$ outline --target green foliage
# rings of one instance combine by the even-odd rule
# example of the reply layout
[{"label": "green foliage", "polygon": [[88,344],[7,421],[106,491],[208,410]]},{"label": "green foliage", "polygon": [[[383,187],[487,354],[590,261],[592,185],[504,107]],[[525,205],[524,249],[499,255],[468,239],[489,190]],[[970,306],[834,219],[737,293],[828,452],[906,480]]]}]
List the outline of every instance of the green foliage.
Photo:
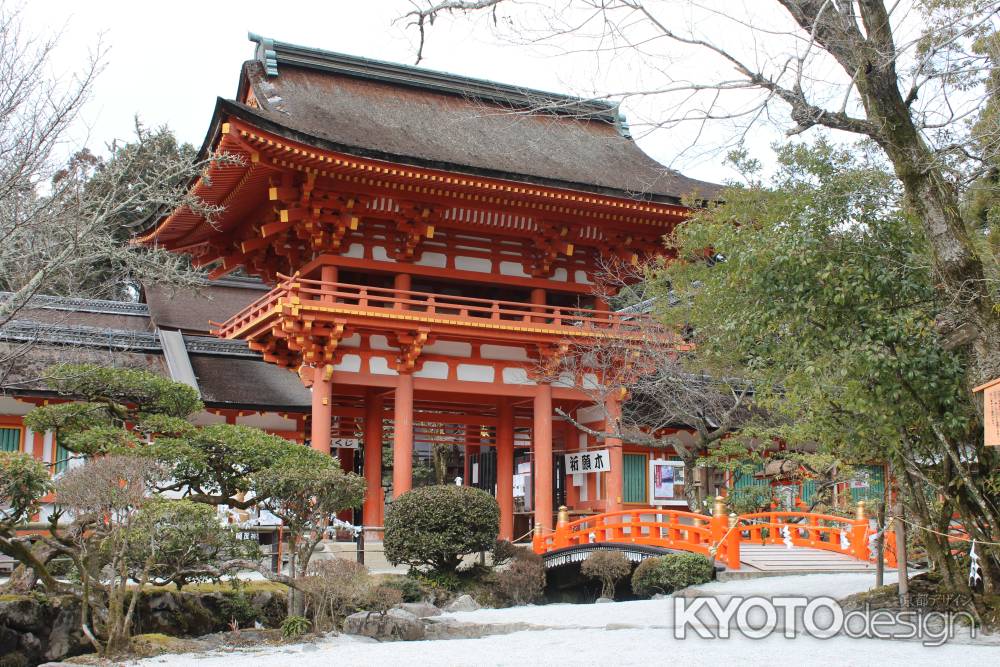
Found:
[{"label": "green foliage", "polygon": [[[674,306],[657,312],[667,324],[693,327],[699,369],[747,378],[754,386],[756,403],[768,411],[769,422],[746,430],[743,437],[781,437],[790,442],[816,441],[834,449],[846,461],[888,455],[899,442],[901,431],[920,430],[928,437],[934,427],[950,437],[967,438],[975,421],[965,388],[963,357],[944,348],[934,326],[939,307],[925,241],[918,228],[900,212],[897,182],[878,162],[867,157],[865,146],[843,151],[821,142],[813,146],[792,145],[778,150],[780,170],[772,187],[731,188],[725,195],[725,204],[704,212],[679,228],[669,241],[685,261],[665,264],[651,277],[661,293],[672,292]],[[715,261],[705,262],[706,248],[710,248]]]},{"label": "green foliage", "polygon": [[615,585],[617,581],[629,575],[632,568],[628,559],[620,552],[616,550],[600,550],[591,553],[581,566],[581,574],[587,577],[600,580],[602,584],[601,598],[614,599]]},{"label": "green foliage", "polygon": [[257,547],[255,543],[238,539],[236,531],[229,527],[221,525],[215,507],[182,499],[153,498],[141,508],[124,533],[133,571],[141,571],[148,561],[152,563],[149,574],[153,584],[174,583],[178,589],[190,581],[217,579],[227,571],[222,567],[226,562],[240,559],[256,560]]},{"label": "green foliage", "polygon": [[286,467],[310,467],[323,470],[334,465],[331,458],[311,449],[251,427],[241,425],[215,424],[194,430],[181,437],[160,437],[143,448],[145,452],[168,466],[172,477],[180,487],[187,486],[196,497],[211,496],[224,499],[255,489],[260,492],[257,476],[265,470]]},{"label": "green foliage", "polygon": [[491,554],[493,567],[498,567],[503,565],[514,559],[522,549],[521,549],[508,540],[499,539],[495,541]]},{"label": "green foliage", "polygon": [[184,418],[204,407],[195,389],[146,370],[106,367],[89,364],[60,364],[47,369],[45,376],[47,385],[58,392],[88,401],[115,404],[120,406],[137,405],[143,414],[159,414]]},{"label": "green foliage", "polygon": [[399,591],[403,602],[421,602],[431,597],[431,592],[416,576],[404,575],[391,575],[384,578],[381,585],[388,588],[392,588]]},{"label": "green foliage", "polygon": [[739,514],[747,514],[765,511],[769,509],[773,499],[773,492],[770,484],[763,486],[750,486],[737,489],[731,492],[726,499],[727,508],[729,512]]},{"label": "green foliage", "polygon": [[292,639],[300,637],[308,632],[311,627],[311,623],[306,617],[295,615],[287,617],[281,625],[282,636],[287,639]]},{"label": "green foliage", "polygon": [[241,590],[237,591],[224,593],[219,603],[219,613],[223,618],[236,623],[237,627],[247,627],[259,620],[259,612],[245,592]]},{"label": "green foliage", "polygon": [[52,489],[49,473],[45,465],[28,454],[20,452],[0,452],[0,525],[14,526],[29,520],[38,511],[40,499]]},{"label": "green foliage", "polygon": [[90,455],[130,451],[142,445],[150,434],[161,433],[160,426],[170,433],[184,432],[191,428],[183,419],[204,407],[195,389],[145,370],[103,367],[91,364],[60,364],[45,370],[46,386],[79,401],[38,407],[25,416],[25,425],[39,432],[54,431],[61,445],[69,451]]},{"label": "green foliage", "polygon": [[499,529],[499,506],[492,496],[477,488],[452,485],[442,485],[414,489],[398,497],[388,509],[385,520],[384,548],[386,557],[394,564],[404,563],[414,567],[427,567],[439,573],[454,572],[464,555],[493,548]]},{"label": "green foliage", "polygon": [[642,597],[649,597],[655,594],[667,594],[688,586],[704,583],[712,580],[714,573],[711,562],[703,555],[691,553],[674,553],[662,557],[645,559],[636,567],[631,580],[633,593]]},{"label": "green foliage", "polygon": [[321,528],[321,523],[330,516],[342,510],[360,506],[364,498],[366,480],[358,475],[342,471],[335,459],[326,456],[322,465],[304,465],[302,461],[290,466],[286,460],[283,465],[273,465],[261,471],[255,481],[253,489],[257,498],[267,498],[263,503],[268,509],[281,518],[289,529],[296,532]]}]

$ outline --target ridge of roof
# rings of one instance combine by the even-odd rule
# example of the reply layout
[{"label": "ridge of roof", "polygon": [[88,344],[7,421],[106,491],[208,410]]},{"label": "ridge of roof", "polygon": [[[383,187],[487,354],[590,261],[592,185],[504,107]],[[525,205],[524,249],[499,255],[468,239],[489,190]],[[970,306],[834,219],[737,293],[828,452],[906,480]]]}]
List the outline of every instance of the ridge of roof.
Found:
[{"label": "ridge of roof", "polygon": [[[147,304],[136,302],[96,299],[81,297],[69,297],[46,295],[33,295],[27,303],[25,307],[53,310],[63,310],[107,314],[126,315],[140,317],[149,317],[150,313]],[[12,297],[13,292],[0,291],[0,303]]]},{"label": "ridge of roof", "polygon": [[518,86],[391,62],[330,51],[283,42],[249,32],[248,39],[256,43],[255,57],[263,66],[267,77],[280,77],[279,65],[288,65],[466,97],[520,109],[530,109],[555,115],[564,115],[603,121],[617,126],[627,136],[627,127],[616,103],[605,100],[588,99]]}]

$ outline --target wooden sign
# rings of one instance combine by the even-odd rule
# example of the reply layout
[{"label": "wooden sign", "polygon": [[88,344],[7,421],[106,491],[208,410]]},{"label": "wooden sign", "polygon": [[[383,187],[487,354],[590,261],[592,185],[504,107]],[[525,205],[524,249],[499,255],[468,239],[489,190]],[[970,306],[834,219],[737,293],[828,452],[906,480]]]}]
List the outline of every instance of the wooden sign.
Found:
[{"label": "wooden sign", "polygon": [[606,448],[601,450],[591,450],[565,455],[566,473],[570,474],[585,473],[606,472],[611,470],[609,451]]},{"label": "wooden sign", "polygon": [[1000,378],[990,382],[975,388],[974,392],[983,392],[984,408],[984,446],[1000,446]]}]

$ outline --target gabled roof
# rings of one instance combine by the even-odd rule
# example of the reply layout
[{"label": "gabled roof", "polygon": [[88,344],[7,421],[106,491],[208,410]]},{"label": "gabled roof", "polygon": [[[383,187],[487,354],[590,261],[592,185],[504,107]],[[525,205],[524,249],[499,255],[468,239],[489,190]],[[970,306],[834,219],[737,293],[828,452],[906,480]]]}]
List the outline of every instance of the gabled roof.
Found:
[{"label": "gabled roof", "polygon": [[265,122],[269,130],[299,139],[305,134],[315,145],[398,163],[619,196],[676,203],[689,194],[706,200],[716,197],[720,186],[686,177],[659,164],[640,149],[630,137],[616,105],[602,100],[589,100],[284,43],[250,35],[259,44],[255,60],[245,63],[236,101],[220,101],[221,109],[250,121]]}]

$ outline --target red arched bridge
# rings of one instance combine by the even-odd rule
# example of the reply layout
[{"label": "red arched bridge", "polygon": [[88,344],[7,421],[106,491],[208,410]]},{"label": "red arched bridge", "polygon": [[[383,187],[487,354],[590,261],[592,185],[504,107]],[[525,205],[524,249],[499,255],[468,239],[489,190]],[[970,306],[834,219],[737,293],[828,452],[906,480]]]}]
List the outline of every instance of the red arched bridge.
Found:
[{"label": "red arched bridge", "polygon": [[[569,521],[565,508],[560,508],[559,520],[554,531],[544,535],[537,529],[533,539],[533,550],[542,556],[548,568],[584,560],[594,550],[620,550],[633,561],[674,551],[683,551],[704,554],[730,570],[739,570],[744,563],[753,568],[755,559],[769,559],[779,564],[770,569],[779,569],[784,550],[797,553],[798,557],[813,555],[821,557],[816,563],[827,563],[811,569],[844,569],[836,564],[867,564],[872,559],[869,541],[871,531],[861,503],[855,518],[808,512],[772,511],[738,515],[725,513],[722,505],[717,503],[715,514],[709,516],[680,510],[642,509],[611,512]],[[886,532],[885,562],[890,567],[896,567],[892,532]],[[837,560],[823,559],[824,552]]]}]

